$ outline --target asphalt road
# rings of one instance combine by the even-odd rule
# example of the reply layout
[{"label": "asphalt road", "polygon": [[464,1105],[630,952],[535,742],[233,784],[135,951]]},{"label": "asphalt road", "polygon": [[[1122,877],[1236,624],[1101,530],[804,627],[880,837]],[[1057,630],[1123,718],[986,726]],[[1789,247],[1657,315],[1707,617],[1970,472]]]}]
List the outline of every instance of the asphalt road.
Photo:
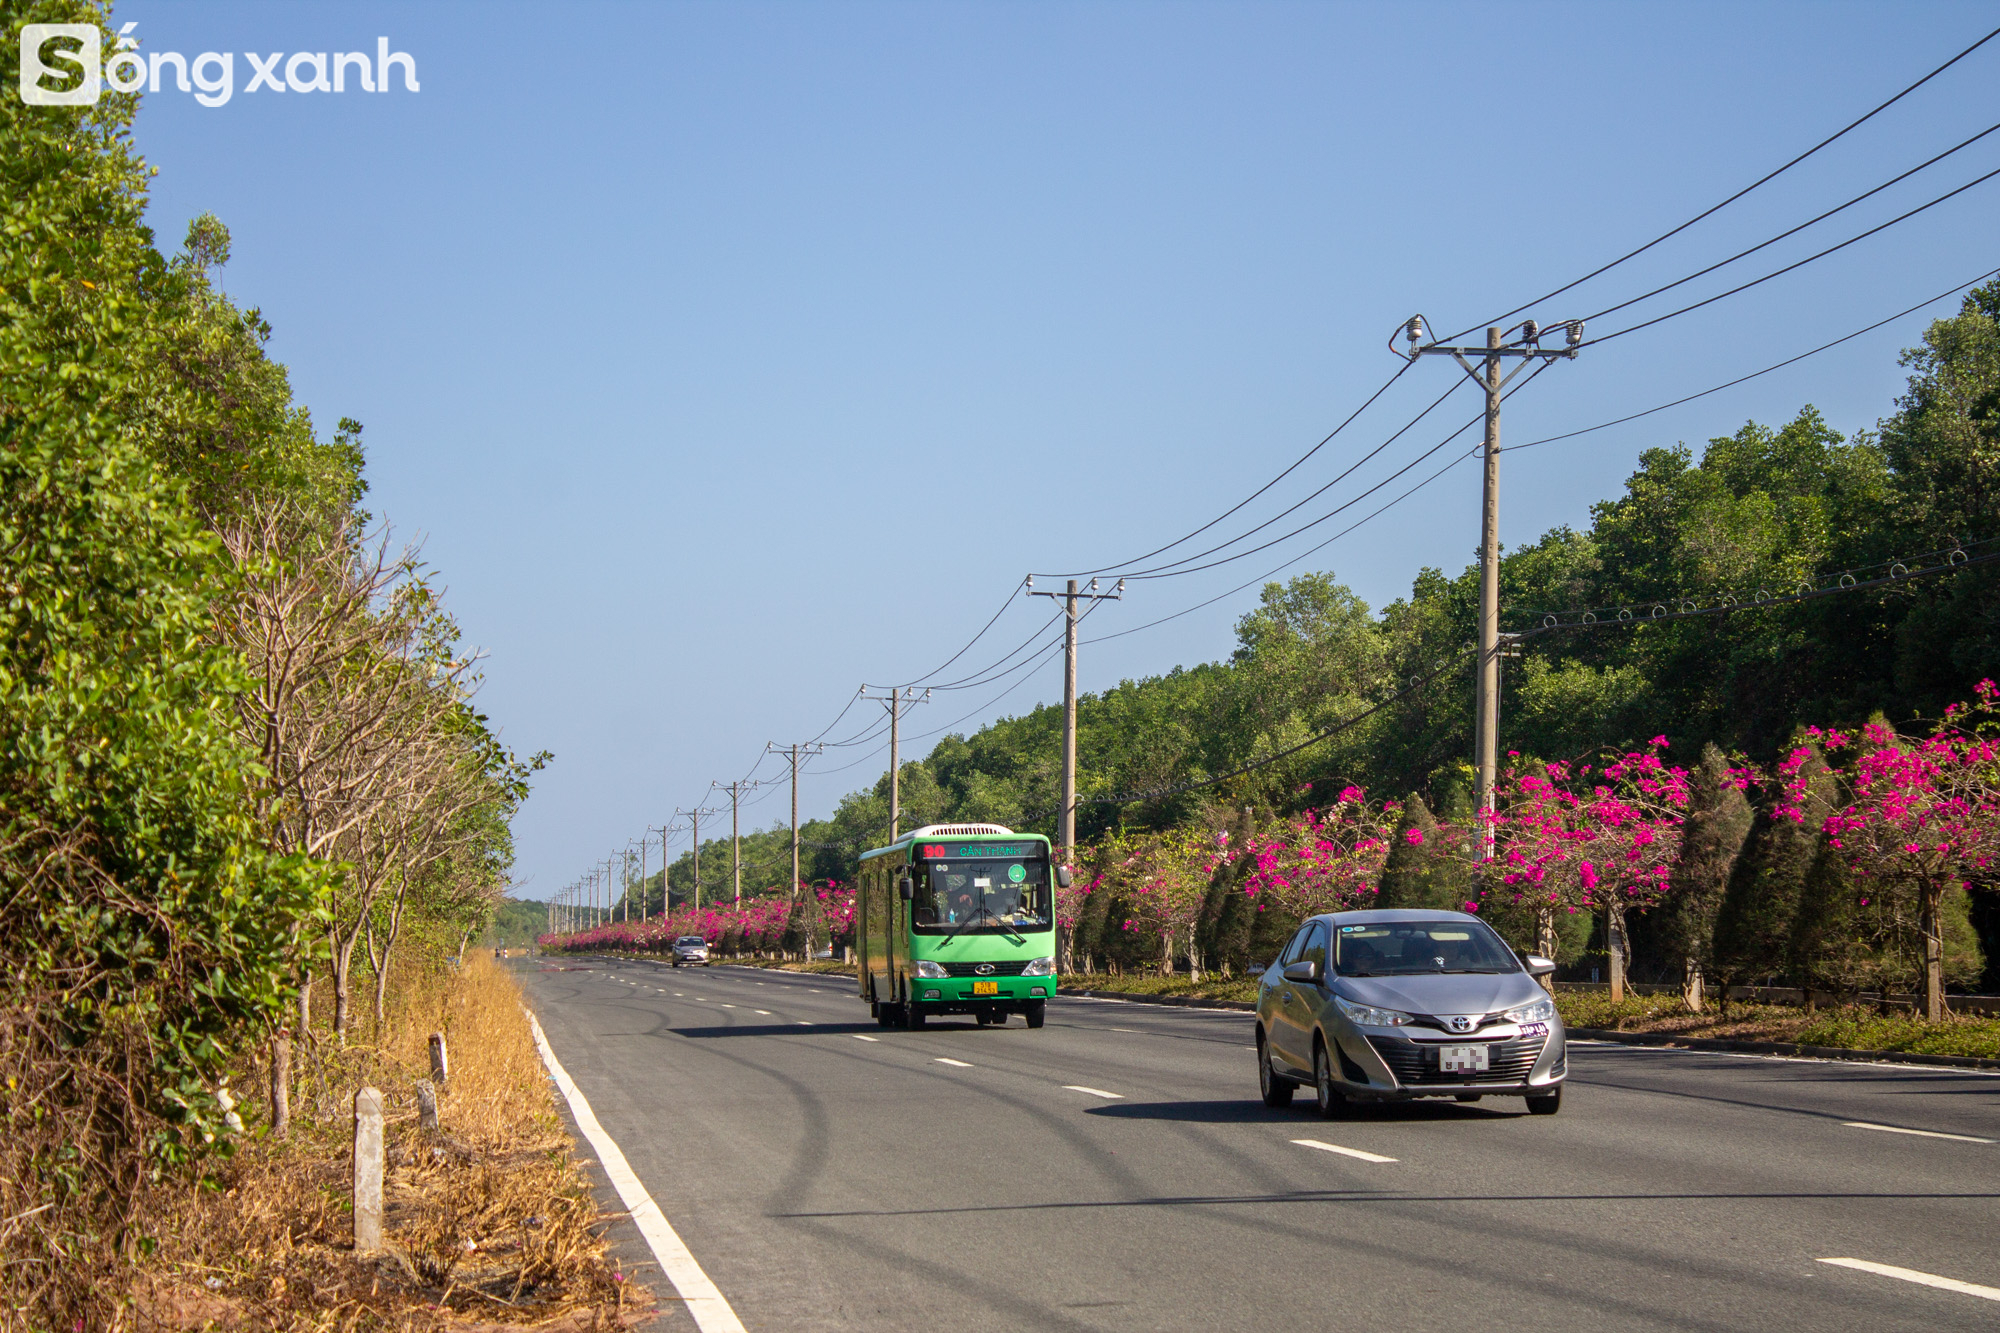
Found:
[{"label": "asphalt road", "polygon": [[[519,975],[552,1047],[671,1223],[749,1329],[1579,1329],[1933,1330],[2000,1328],[2000,1302],[1819,1262],[1848,1257],[2000,1287],[2000,1142],[2000,1107],[2000,1077],[1925,1068],[1780,1060],[1573,1043],[1563,1113],[1529,1118],[1518,1099],[1421,1104],[1320,1121],[1303,1095],[1292,1111],[1268,1111],[1257,1098],[1249,1015],[1078,999],[1052,1001],[1044,1030],[944,1022],[914,1033],[875,1027],[846,979],[719,967],[676,971],[649,963],[523,961]],[[1302,1139],[1391,1159],[1375,1162],[1295,1142]],[[662,1327],[692,1326],[678,1311]]]}]

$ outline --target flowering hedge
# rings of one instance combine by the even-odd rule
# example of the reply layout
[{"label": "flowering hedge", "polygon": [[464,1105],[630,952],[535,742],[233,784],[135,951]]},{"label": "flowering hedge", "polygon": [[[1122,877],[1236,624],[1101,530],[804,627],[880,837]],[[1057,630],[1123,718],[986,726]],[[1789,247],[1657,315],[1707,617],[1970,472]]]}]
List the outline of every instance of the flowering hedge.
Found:
[{"label": "flowering hedge", "polygon": [[665,952],[683,935],[701,935],[717,953],[792,952],[825,947],[839,948],[852,943],[854,896],[851,884],[831,880],[822,885],[800,885],[793,895],[775,894],[746,900],[742,905],[681,906],[668,915],[640,923],[614,922],[575,932],[543,934],[537,944],[548,952]]}]

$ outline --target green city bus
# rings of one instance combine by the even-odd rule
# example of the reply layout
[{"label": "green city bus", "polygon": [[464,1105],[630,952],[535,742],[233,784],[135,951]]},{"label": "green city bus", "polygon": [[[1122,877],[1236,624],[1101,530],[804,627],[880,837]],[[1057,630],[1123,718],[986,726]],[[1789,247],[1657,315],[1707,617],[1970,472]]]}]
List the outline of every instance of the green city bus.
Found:
[{"label": "green city bus", "polygon": [[1004,1024],[1018,1011],[1032,1029],[1043,1026],[1046,1001],[1057,989],[1053,885],[1069,886],[1070,869],[1053,865],[1050,840],[1038,834],[1018,834],[996,824],[928,825],[861,856],[858,874],[855,931],[859,991],[881,1026],[921,1027],[931,1015],[972,1014],[981,1025]]}]

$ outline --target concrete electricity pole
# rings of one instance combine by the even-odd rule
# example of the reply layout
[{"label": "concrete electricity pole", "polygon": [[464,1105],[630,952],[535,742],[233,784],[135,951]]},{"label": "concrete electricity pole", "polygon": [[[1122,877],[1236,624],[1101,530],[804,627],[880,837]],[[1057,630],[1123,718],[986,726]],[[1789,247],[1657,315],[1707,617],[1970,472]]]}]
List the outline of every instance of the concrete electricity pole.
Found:
[{"label": "concrete electricity pole", "polygon": [[[1426,340],[1425,318],[1415,315],[1404,327],[1410,361],[1422,355],[1451,355],[1485,394],[1482,519],[1475,731],[1476,809],[1489,816],[1495,807],[1500,680],[1498,493],[1502,389],[1532,360],[1574,359],[1582,342],[1583,321],[1573,320],[1549,327],[1566,329],[1566,347],[1550,350],[1538,346],[1543,329],[1532,319],[1507,331],[1490,326],[1484,348],[1452,346]],[[1492,824],[1487,822],[1482,835],[1487,856],[1493,853]],[[1503,376],[1500,365],[1509,356],[1521,362]],[[1516,342],[1505,341],[1515,331],[1523,335]]]},{"label": "concrete electricity pole", "polygon": [[741,885],[739,804],[741,795],[744,791],[753,790],[764,784],[740,780],[727,784],[711,784],[715,788],[728,791],[731,799],[732,831],[732,869],[735,906],[740,909],[741,903]]},{"label": "concrete electricity pole", "polygon": [[1077,675],[1078,600],[1093,603],[1105,600],[1121,600],[1126,581],[1121,577],[1113,593],[1098,592],[1098,580],[1093,577],[1088,590],[1080,592],[1076,579],[1068,580],[1065,592],[1035,591],[1031,575],[1025,583],[1027,595],[1062,599],[1065,610],[1065,675],[1063,725],[1063,749],[1058,837],[1064,864],[1074,862],[1076,790]]},{"label": "concrete electricity pole", "polygon": [[799,878],[799,826],[798,781],[801,758],[823,753],[824,746],[809,742],[783,746],[767,742],[767,752],[775,752],[787,756],[790,766],[791,802],[791,866],[790,897],[796,901]]},{"label": "concrete electricity pole", "polygon": [[921,696],[916,695],[914,687],[899,689],[891,687],[886,697],[871,696],[868,692],[872,687],[864,685],[861,692],[861,698],[875,698],[888,708],[890,717],[890,806],[889,841],[893,843],[899,833],[900,805],[900,749],[899,725],[901,712],[911,705],[930,702],[933,690],[926,688]]}]

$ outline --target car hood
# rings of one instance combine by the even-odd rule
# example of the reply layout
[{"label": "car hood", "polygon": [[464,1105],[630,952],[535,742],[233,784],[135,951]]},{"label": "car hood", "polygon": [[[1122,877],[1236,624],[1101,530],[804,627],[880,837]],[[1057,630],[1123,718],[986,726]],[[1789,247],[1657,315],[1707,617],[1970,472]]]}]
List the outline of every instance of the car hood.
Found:
[{"label": "car hood", "polygon": [[1387,977],[1340,977],[1336,986],[1338,993],[1353,1001],[1375,1006],[1428,1015],[1483,1014],[1511,1008],[1547,995],[1540,985],[1523,971],[1509,974],[1439,974]]}]

